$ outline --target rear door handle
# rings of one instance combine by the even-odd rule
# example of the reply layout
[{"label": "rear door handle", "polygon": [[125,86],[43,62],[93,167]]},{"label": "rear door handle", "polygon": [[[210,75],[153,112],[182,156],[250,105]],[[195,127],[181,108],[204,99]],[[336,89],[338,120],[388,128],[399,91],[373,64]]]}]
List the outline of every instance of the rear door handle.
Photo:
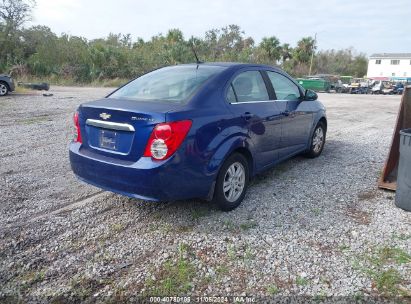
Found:
[{"label": "rear door handle", "polygon": [[249,120],[255,115],[249,112],[246,112],[242,115],[240,116],[246,120]]}]

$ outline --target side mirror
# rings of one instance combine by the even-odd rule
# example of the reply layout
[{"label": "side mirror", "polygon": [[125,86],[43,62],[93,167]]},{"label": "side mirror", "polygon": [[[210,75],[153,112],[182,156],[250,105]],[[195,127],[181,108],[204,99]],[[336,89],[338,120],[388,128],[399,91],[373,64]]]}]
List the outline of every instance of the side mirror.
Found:
[{"label": "side mirror", "polygon": [[304,100],[309,101],[314,101],[318,99],[318,97],[317,93],[311,90],[307,89],[305,92]]}]

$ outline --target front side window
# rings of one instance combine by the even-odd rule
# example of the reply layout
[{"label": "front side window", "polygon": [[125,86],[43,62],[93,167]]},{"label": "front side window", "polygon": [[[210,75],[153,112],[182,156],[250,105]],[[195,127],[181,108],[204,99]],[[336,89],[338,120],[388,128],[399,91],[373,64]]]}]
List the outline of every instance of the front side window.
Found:
[{"label": "front side window", "polygon": [[144,75],[136,79],[118,90],[108,97],[113,98],[123,98],[135,100],[150,101],[184,102],[208,79],[226,69],[220,66],[190,65],[186,66],[174,66],[159,69]]},{"label": "front side window", "polygon": [[298,100],[300,97],[300,92],[296,84],[295,84],[290,80],[286,77],[280,74],[275,72],[267,71],[267,73],[272,84],[277,98],[277,100]]},{"label": "front side window", "polygon": [[269,96],[263,79],[259,71],[248,71],[240,74],[233,80],[232,84],[229,89],[228,93],[227,98],[229,102],[233,103],[233,101],[241,103],[241,102],[260,101],[265,101],[269,100]]}]

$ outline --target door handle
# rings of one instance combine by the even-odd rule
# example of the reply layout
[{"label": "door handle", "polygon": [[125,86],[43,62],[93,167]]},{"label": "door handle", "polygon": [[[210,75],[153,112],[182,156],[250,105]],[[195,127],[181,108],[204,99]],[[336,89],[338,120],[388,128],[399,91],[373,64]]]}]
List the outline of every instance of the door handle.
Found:
[{"label": "door handle", "polygon": [[249,112],[246,112],[242,115],[240,116],[246,120],[249,120],[255,115]]}]

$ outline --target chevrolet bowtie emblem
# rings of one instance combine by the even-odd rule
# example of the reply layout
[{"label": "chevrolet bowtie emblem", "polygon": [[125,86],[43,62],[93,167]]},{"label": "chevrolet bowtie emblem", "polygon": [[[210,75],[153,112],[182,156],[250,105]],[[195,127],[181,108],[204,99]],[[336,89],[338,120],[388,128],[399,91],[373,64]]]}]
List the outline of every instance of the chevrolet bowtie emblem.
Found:
[{"label": "chevrolet bowtie emblem", "polygon": [[102,113],[99,115],[102,119],[106,120],[110,118],[111,116],[111,114],[106,113]]}]

